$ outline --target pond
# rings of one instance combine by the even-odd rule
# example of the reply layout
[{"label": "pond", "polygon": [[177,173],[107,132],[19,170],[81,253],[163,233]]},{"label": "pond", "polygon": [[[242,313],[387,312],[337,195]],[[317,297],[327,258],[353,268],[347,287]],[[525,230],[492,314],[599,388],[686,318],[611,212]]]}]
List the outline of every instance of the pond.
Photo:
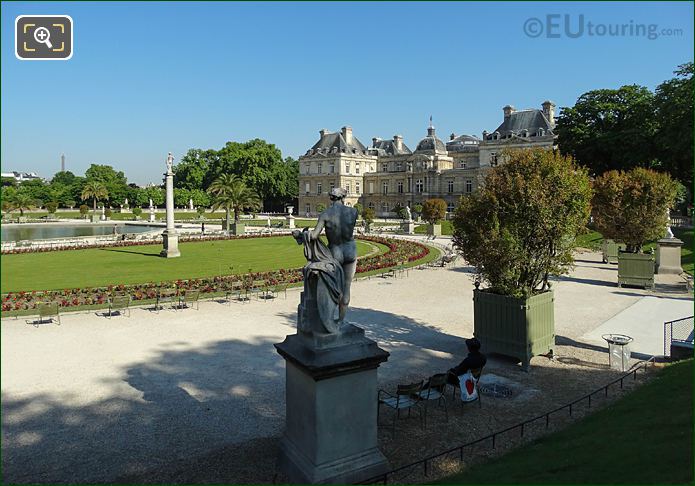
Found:
[{"label": "pond", "polygon": [[62,224],[40,223],[38,224],[2,225],[0,237],[2,241],[13,241],[79,237],[86,236],[111,235],[114,233],[114,226],[116,226],[118,234],[131,233],[138,233],[161,229],[166,229],[162,226],[141,225],[122,223],[96,224]]}]

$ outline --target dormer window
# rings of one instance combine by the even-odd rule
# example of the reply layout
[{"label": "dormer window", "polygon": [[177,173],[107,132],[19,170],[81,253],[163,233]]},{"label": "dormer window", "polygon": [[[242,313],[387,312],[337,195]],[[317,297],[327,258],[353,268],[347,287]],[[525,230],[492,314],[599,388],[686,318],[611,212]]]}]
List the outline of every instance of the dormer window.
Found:
[{"label": "dormer window", "polygon": [[538,136],[544,136],[545,133],[543,129],[541,127],[538,131]]}]

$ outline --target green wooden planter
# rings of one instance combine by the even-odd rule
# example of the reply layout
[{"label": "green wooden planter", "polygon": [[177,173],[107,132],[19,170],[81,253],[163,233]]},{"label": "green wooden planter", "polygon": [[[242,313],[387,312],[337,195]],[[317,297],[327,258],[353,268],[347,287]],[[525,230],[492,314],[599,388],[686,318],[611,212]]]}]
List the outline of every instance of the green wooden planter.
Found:
[{"label": "green wooden planter", "polygon": [[618,255],[620,250],[625,250],[626,246],[624,243],[617,243],[613,240],[609,239],[605,239],[602,244],[603,260],[604,263],[618,264]]},{"label": "green wooden planter", "polygon": [[618,287],[622,287],[622,285],[629,285],[640,286],[645,288],[654,288],[655,259],[654,255],[650,254],[619,252],[618,263]]},{"label": "green wooden planter", "polygon": [[528,371],[531,357],[541,354],[546,354],[554,348],[555,341],[554,322],[554,291],[548,291],[526,299],[500,295],[476,289],[474,293],[474,335],[481,341],[483,353],[496,353],[513,357],[521,360],[524,371]]}]

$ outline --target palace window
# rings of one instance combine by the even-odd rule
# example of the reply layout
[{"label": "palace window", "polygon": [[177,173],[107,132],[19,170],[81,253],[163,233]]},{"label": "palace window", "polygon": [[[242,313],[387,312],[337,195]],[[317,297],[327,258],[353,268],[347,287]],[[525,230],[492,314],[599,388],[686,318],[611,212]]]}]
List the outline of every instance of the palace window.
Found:
[{"label": "palace window", "polygon": [[402,162],[397,162],[396,165],[396,169],[397,171],[401,171],[402,169]]},{"label": "palace window", "polygon": [[375,182],[371,181],[369,183],[369,194],[373,194],[374,192],[374,183]]},{"label": "palace window", "polygon": [[455,210],[455,206],[454,203],[450,202],[448,202],[447,205],[447,212],[451,213],[452,212]]},{"label": "palace window", "polygon": [[459,166],[459,168],[464,169],[468,168],[467,167],[467,163],[464,161],[460,161]]},{"label": "palace window", "polygon": [[309,174],[310,172],[310,164],[306,163],[308,164],[305,164],[305,174]]},{"label": "palace window", "polygon": [[334,163],[330,163],[329,166],[329,173],[333,174],[335,171],[335,165]]},{"label": "palace window", "polygon": [[388,193],[388,188],[389,184],[388,181],[383,181],[382,186],[382,193],[385,195],[389,194]]},{"label": "palace window", "polygon": [[468,179],[470,180],[466,180],[465,185],[465,192],[468,193],[472,193],[472,180]]},{"label": "palace window", "polygon": [[361,163],[357,162],[355,164],[355,173],[358,174],[360,173],[360,164]]},{"label": "palace window", "polygon": [[355,185],[355,190],[356,194],[360,194],[360,182],[356,182]]},{"label": "palace window", "polygon": [[382,166],[382,171],[384,172],[388,172],[388,165],[387,163],[383,163]]},{"label": "palace window", "polygon": [[372,209],[372,211],[375,207],[374,202],[371,202],[371,200],[368,204],[368,208]]},{"label": "palace window", "polygon": [[305,212],[307,216],[311,213],[311,206],[308,202],[305,206]]},{"label": "palace window", "polygon": [[329,188],[331,192],[333,190],[335,186],[335,182],[331,181],[329,184]]},{"label": "palace window", "polygon": [[422,179],[418,179],[416,182],[416,192],[418,193],[422,193],[424,188]]},{"label": "palace window", "polygon": [[305,195],[309,195],[310,193],[310,184],[311,183],[307,182],[305,184]]},{"label": "palace window", "polygon": [[346,162],[345,165],[345,173],[350,173],[350,162]]},{"label": "palace window", "polygon": [[322,174],[322,163],[318,163],[317,166],[317,172],[318,174]]},{"label": "palace window", "polygon": [[448,180],[447,183],[447,192],[449,193],[453,193],[454,191],[454,180]]},{"label": "palace window", "polygon": [[322,185],[321,183],[317,183],[317,195],[321,195],[322,193]]},{"label": "palace window", "polygon": [[346,193],[349,194],[350,194],[351,190],[351,186],[350,182],[347,182],[345,186]]},{"label": "palace window", "polygon": [[498,162],[498,158],[496,153],[490,153],[490,166],[494,167],[497,166]]},{"label": "palace window", "polygon": [[404,193],[403,192],[403,181],[398,181],[397,184],[397,192],[400,194]]},{"label": "palace window", "polygon": [[387,213],[389,210],[389,206],[387,202],[382,202],[381,208],[383,213]]}]

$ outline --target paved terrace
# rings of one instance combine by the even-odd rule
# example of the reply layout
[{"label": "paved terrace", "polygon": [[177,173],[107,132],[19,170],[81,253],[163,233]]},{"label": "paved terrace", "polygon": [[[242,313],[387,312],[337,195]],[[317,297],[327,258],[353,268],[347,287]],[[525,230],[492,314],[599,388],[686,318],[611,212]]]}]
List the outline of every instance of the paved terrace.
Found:
[{"label": "paved terrace", "polygon": [[[107,318],[92,313],[63,314],[62,325],[29,326],[24,318],[2,319],[2,458],[4,482],[100,482],[117,480],[176,482],[273,482],[277,440],[284,426],[284,362],[272,346],[294,331],[299,290],[292,290],[274,301],[226,304],[213,301],[201,302],[200,309],[154,311],[137,307],[130,317]],[[400,441],[391,439],[389,427],[380,431],[380,445],[394,465],[407,463],[434,451],[466,441],[575,398],[615,377],[607,367],[605,344],[595,337],[605,332],[624,332],[637,338],[632,349],[647,354],[662,347],[663,321],[692,314],[692,295],[679,293],[675,286],[661,285],[657,292],[616,287],[617,267],[603,264],[599,253],[581,253],[574,273],[556,281],[556,359],[533,358],[531,373],[524,373],[516,364],[501,357],[490,359],[484,378],[508,384],[514,392],[514,400],[503,402],[488,397],[482,410],[453,411],[449,427],[437,426],[421,431],[415,421],[407,421]],[[365,328],[392,356],[379,370],[379,385],[391,389],[400,381],[425,378],[450,367],[464,356],[464,339],[473,334],[472,269],[460,263],[450,268],[411,271],[406,278],[375,278],[355,282],[349,320]],[[439,440],[412,448],[413,434],[418,434],[417,441]],[[454,427],[458,419],[469,422],[469,426]],[[465,414],[481,414],[472,422]]]}]

